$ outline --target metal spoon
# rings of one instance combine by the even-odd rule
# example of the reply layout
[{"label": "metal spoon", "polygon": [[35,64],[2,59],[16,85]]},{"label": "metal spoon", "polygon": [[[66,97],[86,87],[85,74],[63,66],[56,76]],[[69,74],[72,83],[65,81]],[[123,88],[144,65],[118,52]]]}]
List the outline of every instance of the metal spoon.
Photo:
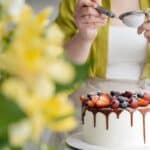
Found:
[{"label": "metal spoon", "polygon": [[115,18],[116,16],[114,13],[107,9],[98,5],[95,9],[96,9],[98,13],[103,14],[104,14],[109,17],[111,18]]},{"label": "metal spoon", "polygon": [[144,11],[134,11],[126,12],[118,16],[120,17],[117,17],[116,14],[105,8],[98,5],[95,9],[101,14],[104,14],[111,18],[117,18],[121,20],[124,24],[130,27],[137,27],[144,23],[146,16],[148,16],[149,13],[150,15],[150,9],[148,9]]},{"label": "metal spoon", "polygon": [[130,27],[138,27],[143,24],[145,20],[147,15],[148,15],[146,11],[132,11],[124,13],[119,16],[119,19],[123,21],[122,22],[126,25]]}]

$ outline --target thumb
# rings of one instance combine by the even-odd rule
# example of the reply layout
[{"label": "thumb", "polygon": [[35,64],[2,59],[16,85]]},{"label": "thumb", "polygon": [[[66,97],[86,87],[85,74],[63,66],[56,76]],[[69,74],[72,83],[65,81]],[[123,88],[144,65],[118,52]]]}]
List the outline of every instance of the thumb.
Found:
[{"label": "thumb", "polygon": [[88,7],[95,7],[93,8],[97,7],[97,2],[94,0],[78,0],[78,6],[81,7],[85,6]]},{"label": "thumb", "polygon": [[98,4],[98,5],[102,5],[102,0],[90,0],[92,1]]}]

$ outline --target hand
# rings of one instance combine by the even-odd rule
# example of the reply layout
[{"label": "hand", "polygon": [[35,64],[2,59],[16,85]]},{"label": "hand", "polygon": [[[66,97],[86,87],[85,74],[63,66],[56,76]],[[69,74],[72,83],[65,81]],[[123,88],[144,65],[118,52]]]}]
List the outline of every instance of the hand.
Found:
[{"label": "hand", "polygon": [[147,16],[147,21],[141,25],[138,29],[138,34],[142,34],[144,31],[144,36],[147,38],[149,43],[150,43],[150,15]]},{"label": "hand", "polygon": [[92,41],[94,40],[97,34],[97,29],[105,25],[107,21],[107,16],[102,14],[99,14],[95,9],[97,6],[97,4],[101,3],[101,0],[78,0],[77,9],[76,7],[75,16],[75,22],[79,30],[79,33],[82,37],[82,39]]}]

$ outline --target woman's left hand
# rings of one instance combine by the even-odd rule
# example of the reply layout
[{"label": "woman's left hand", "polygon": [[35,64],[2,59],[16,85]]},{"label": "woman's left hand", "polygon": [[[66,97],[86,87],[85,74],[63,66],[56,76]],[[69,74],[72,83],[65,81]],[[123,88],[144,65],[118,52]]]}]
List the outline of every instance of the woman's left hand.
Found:
[{"label": "woman's left hand", "polygon": [[144,36],[147,38],[149,43],[150,43],[150,15],[147,16],[147,21],[141,25],[138,29],[138,34],[140,34],[144,33]]}]

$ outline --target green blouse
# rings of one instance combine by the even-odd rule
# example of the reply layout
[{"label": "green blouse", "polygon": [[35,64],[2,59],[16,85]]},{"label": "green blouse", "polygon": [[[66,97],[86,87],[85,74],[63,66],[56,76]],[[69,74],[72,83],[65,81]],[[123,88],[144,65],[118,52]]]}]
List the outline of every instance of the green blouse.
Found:
[{"label": "green blouse", "polygon": [[[91,52],[89,56],[88,62],[90,62],[90,75],[91,77],[95,77],[106,78],[107,67],[108,59],[108,45],[109,25],[109,20],[107,24],[107,25],[101,28],[99,28],[97,37],[96,38],[91,48]],[[74,14],[77,0],[62,0],[59,10],[59,14],[55,21],[55,23],[59,25],[59,26],[62,30],[64,32],[65,36],[64,42],[68,41],[73,35],[75,35],[78,30],[74,22]],[[150,44],[148,44],[147,58],[146,63],[143,69],[143,72],[141,76],[141,79],[150,78]],[[142,10],[144,10],[150,7],[150,0],[140,0],[140,6]],[[103,6],[106,8],[111,9],[110,0],[102,0]]]}]

